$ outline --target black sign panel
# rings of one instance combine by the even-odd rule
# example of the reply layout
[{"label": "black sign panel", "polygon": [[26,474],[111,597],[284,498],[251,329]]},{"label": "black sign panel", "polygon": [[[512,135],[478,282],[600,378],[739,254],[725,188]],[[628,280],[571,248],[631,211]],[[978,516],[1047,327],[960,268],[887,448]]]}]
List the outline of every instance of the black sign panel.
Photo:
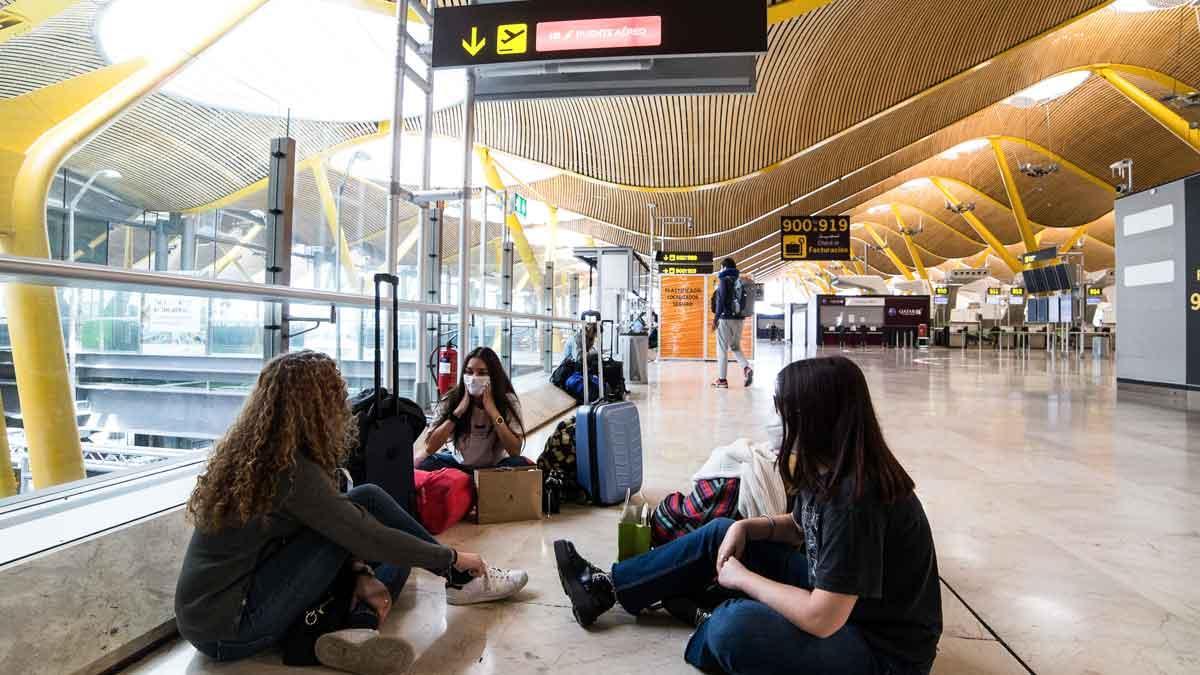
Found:
[{"label": "black sign panel", "polygon": [[711,266],[714,262],[714,254],[711,252],[669,252],[659,251],[656,255],[656,260],[658,263],[677,264],[690,264],[688,265],[705,264]]},{"label": "black sign panel", "polygon": [[768,51],[766,3],[705,0],[659,0],[596,2],[589,0],[557,0],[553,2],[518,2],[438,8],[433,47],[433,68],[444,68],[533,62],[705,55],[753,55]]},{"label": "black sign panel", "polygon": [[939,296],[950,296],[950,288],[945,286],[937,286],[935,289],[935,294]]},{"label": "black sign panel", "polygon": [[930,315],[930,296],[886,296],[885,301],[885,326],[893,326],[910,327],[929,323]]},{"label": "black sign panel", "polygon": [[1013,297],[1025,297],[1026,293],[1026,289],[1019,287],[1012,287],[1010,290],[1010,295]]},{"label": "black sign panel", "polygon": [[668,263],[659,267],[659,273],[665,275],[711,275],[715,269],[711,263],[705,264],[692,264],[684,263],[674,264]]},{"label": "black sign panel", "polygon": [[1027,265],[1037,262],[1055,260],[1058,256],[1058,251],[1057,247],[1051,247],[1037,251],[1022,254],[1021,261]]},{"label": "black sign panel", "polygon": [[781,241],[781,259],[785,261],[848,261],[852,259],[851,242],[851,219],[847,216],[783,216],[780,223]]}]

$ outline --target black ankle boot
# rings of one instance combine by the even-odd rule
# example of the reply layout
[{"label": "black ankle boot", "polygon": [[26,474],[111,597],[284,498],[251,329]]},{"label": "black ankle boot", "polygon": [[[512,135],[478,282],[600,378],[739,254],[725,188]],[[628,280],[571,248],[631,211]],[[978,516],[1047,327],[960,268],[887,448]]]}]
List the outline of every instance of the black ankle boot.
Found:
[{"label": "black ankle boot", "polygon": [[599,616],[613,607],[616,602],[615,590],[610,576],[591,564],[577,553],[572,543],[565,540],[555,541],[554,546],[558,570],[563,589],[572,602],[574,616],[579,624],[584,627],[592,625]]}]

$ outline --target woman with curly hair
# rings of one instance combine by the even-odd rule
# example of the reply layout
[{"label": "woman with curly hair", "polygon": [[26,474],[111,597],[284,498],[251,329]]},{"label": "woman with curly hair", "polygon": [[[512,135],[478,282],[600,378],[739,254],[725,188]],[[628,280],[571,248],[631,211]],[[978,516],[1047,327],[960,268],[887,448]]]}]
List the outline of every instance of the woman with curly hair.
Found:
[{"label": "woman with curly hair", "polygon": [[[490,569],[479,555],[440,545],[384,491],[373,485],[358,486],[341,495],[335,478],[344,455],[356,442],[344,381],[334,361],[321,353],[306,351],[282,355],[267,363],[234,424],[217,444],[186,508],[195,526],[177,585],[175,607],[179,633],[200,651],[220,661],[243,659],[278,643],[304,611],[323,596],[343,573],[355,571],[356,615],[374,614],[375,625],[385,619],[414,566],[447,578],[447,601],[454,605],[508,598],[521,590],[528,579],[524,572]],[[401,671],[411,663],[413,651],[403,640],[381,637],[375,629],[337,631],[318,638],[315,657],[329,667],[364,673]],[[377,568],[363,561],[379,561]]]}]

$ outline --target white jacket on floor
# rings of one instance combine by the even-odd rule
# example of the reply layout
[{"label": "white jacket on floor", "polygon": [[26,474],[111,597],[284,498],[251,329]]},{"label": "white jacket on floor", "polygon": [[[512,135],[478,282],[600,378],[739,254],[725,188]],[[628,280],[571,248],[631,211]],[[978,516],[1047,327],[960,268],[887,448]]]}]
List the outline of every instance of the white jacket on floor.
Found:
[{"label": "white jacket on floor", "polygon": [[785,488],[776,468],[776,453],[769,444],[755,444],[746,439],[738,439],[732,445],[715,448],[702,468],[693,477],[693,481],[721,478],[739,478],[738,512],[745,518],[783,514],[786,509],[787,498]]}]

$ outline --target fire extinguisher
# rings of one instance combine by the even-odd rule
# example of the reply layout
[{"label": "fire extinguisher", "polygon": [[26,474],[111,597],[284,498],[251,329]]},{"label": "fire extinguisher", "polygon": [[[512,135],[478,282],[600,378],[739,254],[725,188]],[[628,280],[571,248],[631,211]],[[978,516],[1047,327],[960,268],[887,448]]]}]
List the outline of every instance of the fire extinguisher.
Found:
[{"label": "fire extinguisher", "polygon": [[449,344],[438,349],[438,372],[437,383],[439,396],[446,396],[457,384],[457,360],[458,354],[454,346]]}]

